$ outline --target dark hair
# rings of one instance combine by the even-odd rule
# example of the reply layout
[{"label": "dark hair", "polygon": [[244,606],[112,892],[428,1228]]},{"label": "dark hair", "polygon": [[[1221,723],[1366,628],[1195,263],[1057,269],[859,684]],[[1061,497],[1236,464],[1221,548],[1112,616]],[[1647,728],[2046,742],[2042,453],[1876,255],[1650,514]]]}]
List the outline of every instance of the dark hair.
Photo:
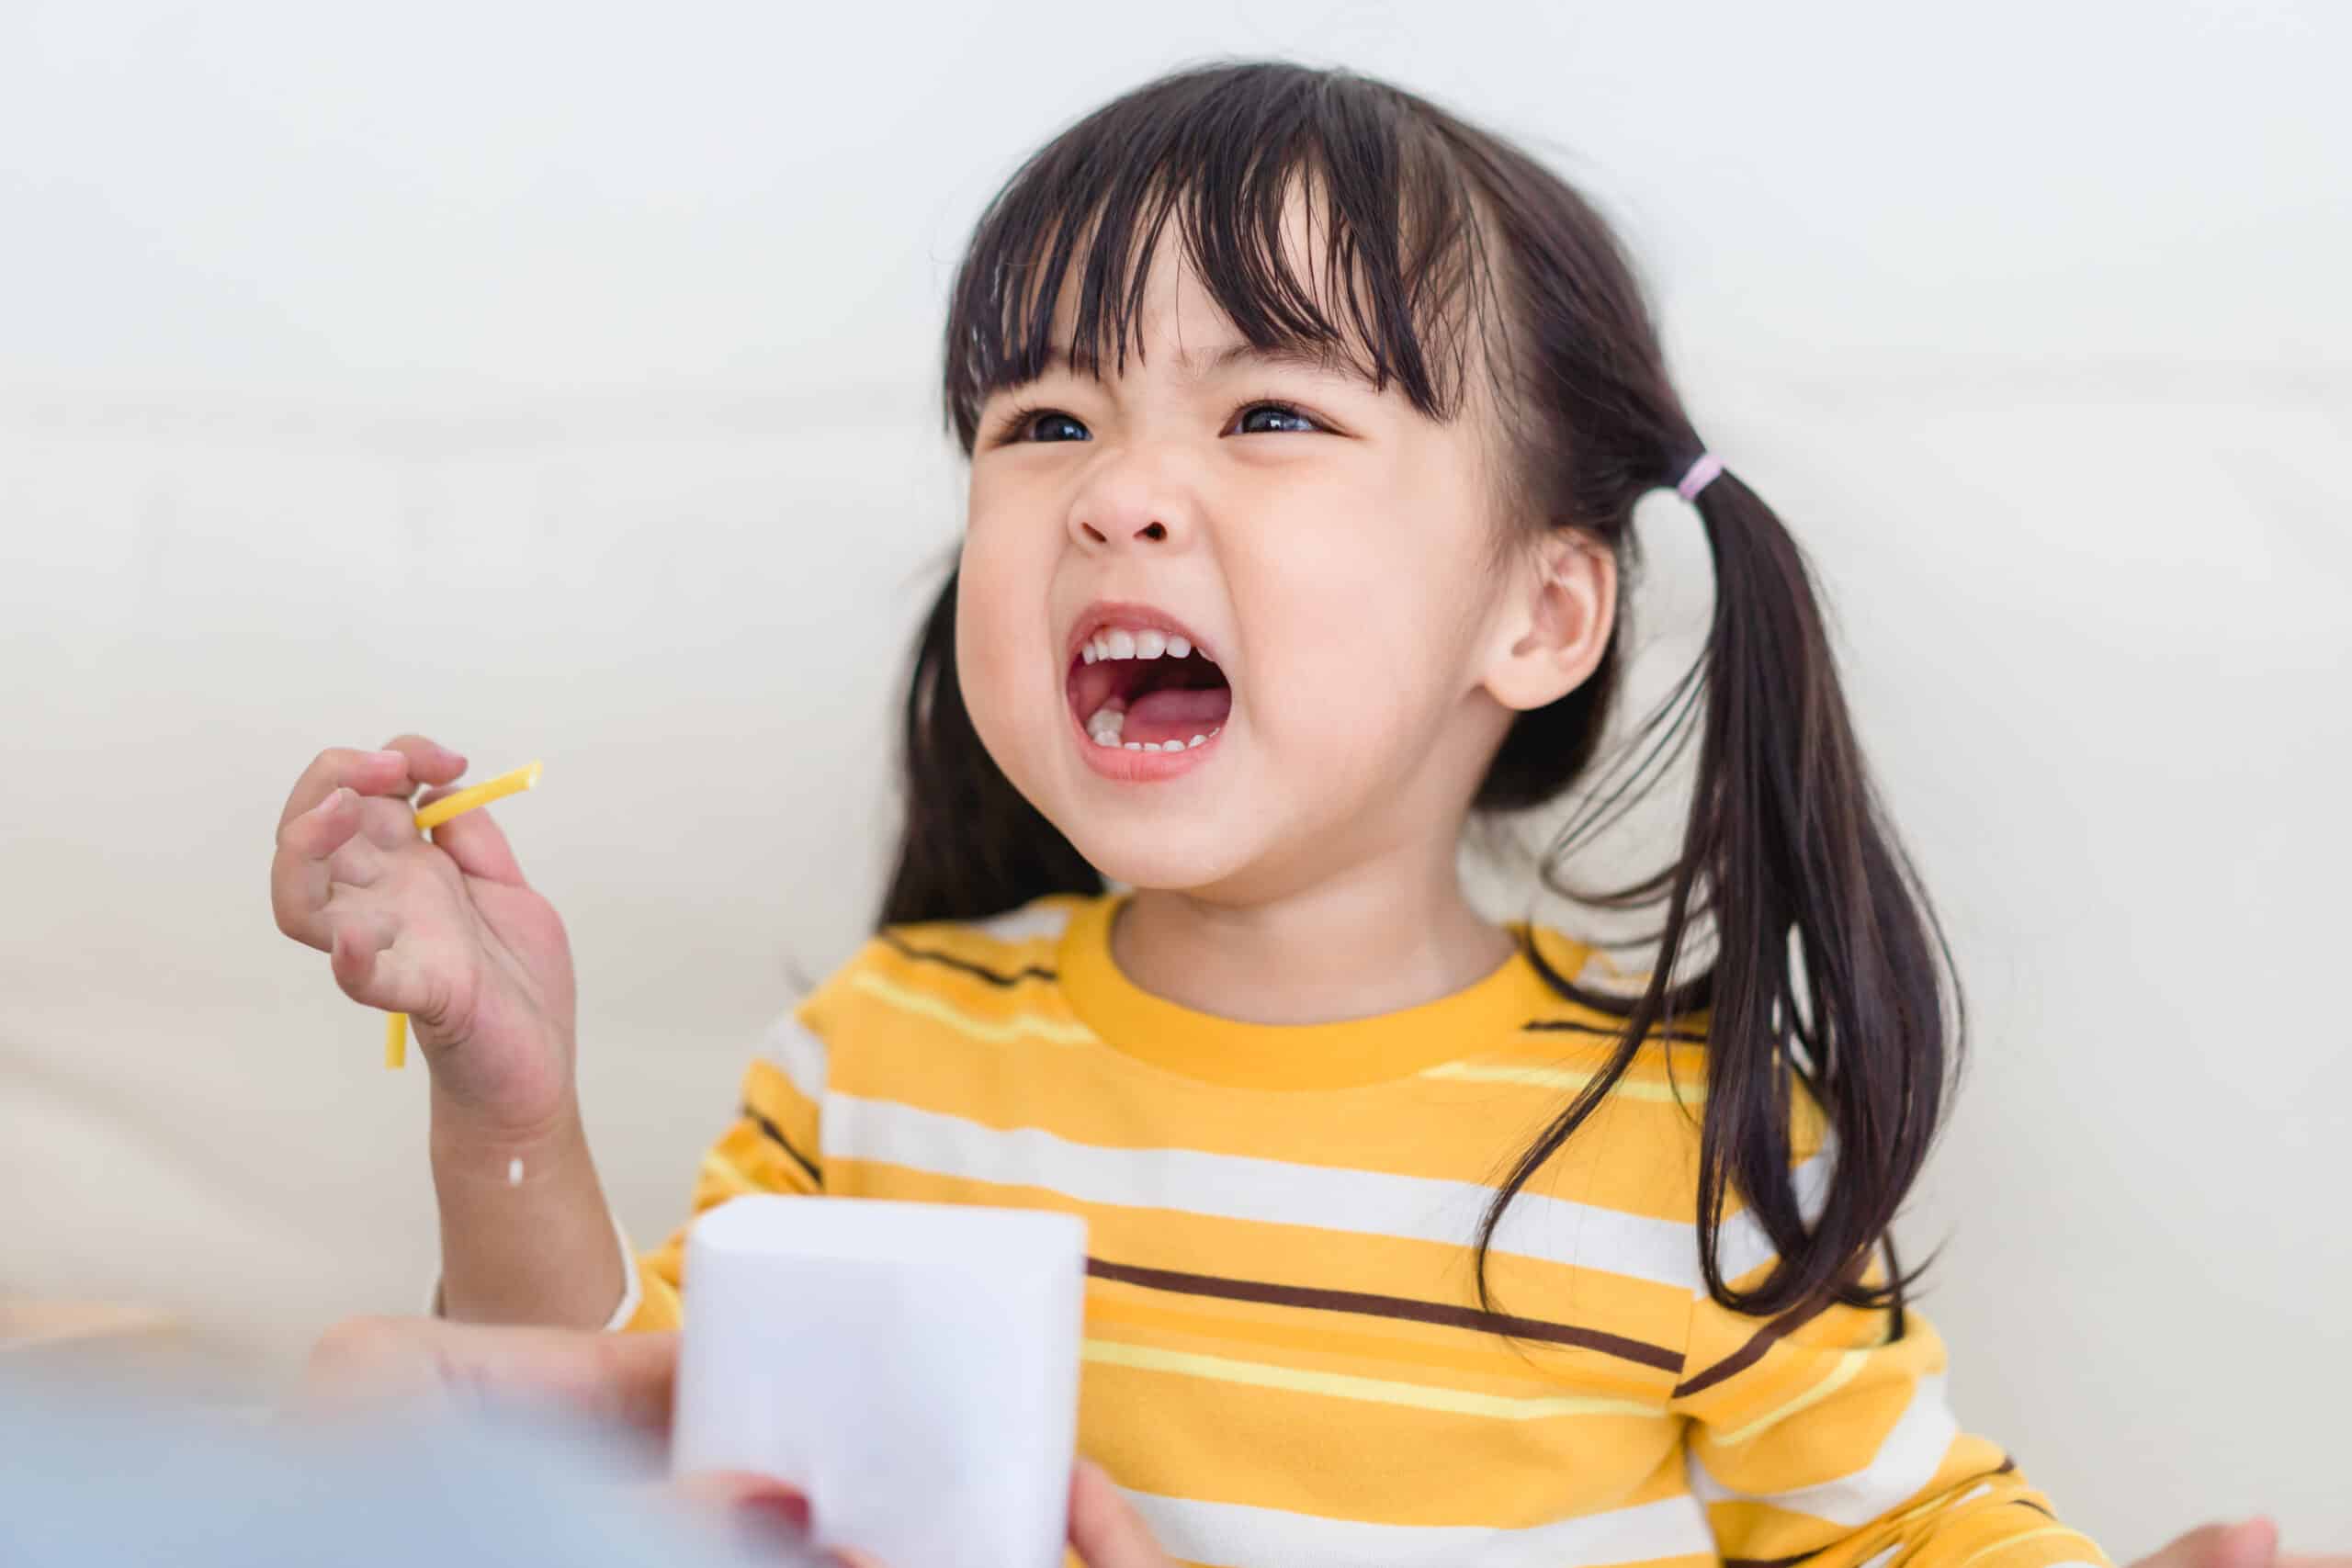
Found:
[{"label": "dark hair", "polygon": [[[1350,73],[1245,62],[1185,71],[1148,84],[1083,118],[1023,164],[986,209],[955,282],[944,343],[948,423],[968,455],[987,396],[1043,373],[1057,302],[1075,304],[1069,355],[1081,369],[1125,363],[1155,247],[1172,228],[1205,288],[1251,344],[1336,351],[1437,420],[1457,416],[1475,372],[1487,375],[1506,420],[1516,507],[1534,528],[1575,527],[1629,555],[1635,500],[1679,479],[1702,448],[1669,381],[1645,292],[1610,228],[1577,192],[1524,153],[1412,95]],[[1697,495],[1717,581],[1712,626],[1702,656],[1634,736],[1635,763],[1578,812],[1544,860],[1545,885],[1607,908],[1664,907],[1653,974],[1638,998],[1588,993],[1528,951],[1558,992],[1624,1021],[1614,1055],[1499,1181],[1477,1238],[1478,1296],[1489,1307],[1486,1257],[1506,1206],[1619,1082],[1645,1037],[1703,1017],[1707,1070],[1699,1218],[1702,1270],[1713,1299],[1744,1314],[1814,1311],[1832,1301],[1897,1311],[1917,1272],[1861,1282],[1935,1135],[1962,1020],[1947,949],[1917,879],[1878,806],[1853,734],[1804,558],[1770,507],[1727,471]],[[952,573],[920,635],[905,716],[907,824],[882,922],[983,918],[1051,892],[1100,893],[1102,878],[1009,783],[976,735],[958,689]],[[1613,644],[1590,679],[1555,704],[1517,716],[1485,775],[1474,808],[1502,813],[1555,800],[1592,763],[1619,681]],[[1565,856],[1621,812],[1693,738],[1697,779],[1680,854],[1632,886],[1583,894],[1560,880]],[[1722,1213],[1736,1191],[1775,1247],[1777,1265],[1756,1289],[1734,1292],[1721,1264]],[[1826,1190],[1801,1202],[1792,1167],[1792,1095],[1815,1099],[1836,1143]],[[1282,237],[1288,202],[1315,202],[1320,263],[1301,275]],[[1678,981],[1702,919],[1715,940],[1706,972]]]}]

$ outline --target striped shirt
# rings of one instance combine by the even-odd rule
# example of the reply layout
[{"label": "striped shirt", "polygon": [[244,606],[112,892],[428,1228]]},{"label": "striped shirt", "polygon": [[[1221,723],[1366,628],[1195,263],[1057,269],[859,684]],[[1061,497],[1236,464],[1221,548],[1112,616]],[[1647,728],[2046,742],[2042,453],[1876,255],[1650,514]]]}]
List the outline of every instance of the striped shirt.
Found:
[{"label": "striped shirt", "polygon": [[[888,928],[781,1021],[743,1079],[741,1113],[702,1160],[695,1212],[751,1191],[1046,1208],[1081,1215],[1091,1237],[1080,1416],[1080,1448],[1110,1471],[1173,1557],[1194,1563],[1276,1568],[1730,1562],[1739,1568],[2029,1568],[2108,1562],[2091,1540],[2061,1524],[1998,1445],[1961,1430],[1945,1398],[1945,1348],[1926,1316],[1834,1306],[1795,1322],[1743,1317],[1713,1303],[1702,1280],[1695,1221],[1704,1046],[1688,1034],[1647,1041],[1629,1074],[1509,1209],[1488,1262],[1498,1315],[1477,1309],[1470,1244],[1499,1174],[1611,1054],[1611,1021],[1558,996],[1522,953],[1467,990],[1382,1017],[1310,1026],[1246,1024],[1191,1010],[1134,986],[1112,962],[1108,933],[1122,895],[1051,897],[992,919]],[[684,1231],[639,1261],[627,1326],[673,1327],[680,1319]],[[1753,1287],[1774,1262],[1759,1227],[1736,1209],[1724,1225],[1720,1267],[1735,1286]],[[1809,1101],[1792,1139],[1799,1190],[1818,1193],[1831,1151]],[[1584,971],[1591,950],[1544,926],[1513,930],[1561,974]]]}]

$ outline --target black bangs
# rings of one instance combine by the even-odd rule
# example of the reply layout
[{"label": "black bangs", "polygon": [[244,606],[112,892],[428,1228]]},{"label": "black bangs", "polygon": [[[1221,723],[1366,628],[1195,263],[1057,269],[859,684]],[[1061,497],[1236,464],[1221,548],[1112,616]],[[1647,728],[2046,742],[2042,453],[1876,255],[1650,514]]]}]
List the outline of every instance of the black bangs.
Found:
[{"label": "black bangs", "polygon": [[[1017,171],[983,214],[953,286],[945,340],[944,392],[948,422],[967,455],[977,441],[979,408],[993,391],[1038,378],[1061,345],[1082,374],[1124,368],[1130,345],[1140,355],[1138,319],[1150,267],[1172,220],[1185,259],[1240,335],[1255,348],[1332,355],[1383,389],[1393,380],[1420,413],[1449,419],[1458,409],[1464,365],[1490,289],[1474,209],[1441,109],[1381,83],[1282,63],[1213,66],[1164,77],[1103,107],[1055,139]],[[1070,305],[1071,342],[1056,344],[1054,321],[1061,305]]]}]

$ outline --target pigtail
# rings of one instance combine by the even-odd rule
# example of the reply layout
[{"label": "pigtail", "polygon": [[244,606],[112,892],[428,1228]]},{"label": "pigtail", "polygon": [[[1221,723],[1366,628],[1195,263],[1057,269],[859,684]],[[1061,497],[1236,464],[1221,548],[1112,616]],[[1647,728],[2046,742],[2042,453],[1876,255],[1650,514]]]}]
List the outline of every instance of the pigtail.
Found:
[{"label": "pigtail", "polygon": [[[1707,1071],[1698,1212],[1702,1266],[1711,1297],[1731,1310],[1765,1316],[1830,1301],[1897,1309],[1917,1269],[1868,1288],[1858,1281],[1928,1156],[1960,1044],[1962,1011],[1946,945],[1927,899],[1876,799],[1854,736],[1804,556],[1772,511],[1733,474],[1723,472],[1697,494],[1718,584],[1713,624],[1702,659],[1659,712],[1671,716],[1651,754],[1676,750],[1692,711],[1702,707],[1695,791],[1679,860],[1605,902],[1665,905],[1657,964],[1642,996],[1616,1005],[1625,1027],[1608,1066],[1518,1159],[1487,1210],[1478,1246],[1479,1295],[1487,1303],[1486,1254],[1509,1202],[1620,1080],[1645,1035],[1704,1012]],[[1733,1291],[1724,1270],[1722,1216],[1736,1192],[1773,1246],[1778,1264],[1753,1290]],[[1792,1095],[1800,1084],[1822,1108],[1832,1137],[1824,1169],[1801,1195],[1789,1148]],[[1713,963],[1690,983],[1673,982],[1700,918],[1712,923]],[[1598,1000],[1545,967],[1551,983],[1577,1000]],[[1554,859],[1580,838],[1573,823]]]},{"label": "pigtail", "polygon": [[1053,892],[1100,893],[1102,878],[1006,778],[977,735],[961,694],[956,656],[956,610],[958,573],[952,569],[916,639],[903,716],[901,770],[904,822],[896,864],[879,913],[879,924],[985,918]]}]

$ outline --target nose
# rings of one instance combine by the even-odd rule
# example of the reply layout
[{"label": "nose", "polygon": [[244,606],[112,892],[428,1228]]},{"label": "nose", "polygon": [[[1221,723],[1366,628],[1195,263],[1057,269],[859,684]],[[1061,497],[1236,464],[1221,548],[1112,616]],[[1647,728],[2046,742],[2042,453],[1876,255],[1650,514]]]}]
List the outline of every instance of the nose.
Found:
[{"label": "nose", "polygon": [[[1091,523],[1080,518],[1073,518],[1075,531],[1081,542],[1099,546],[1109,544],[1109,537]],[[1169,536],[1165,523],[1154,520],[1135,530],[1132,536],[1135,540],[1148,542],[1162,542]]]},{"label": "nose", "polygon": [[1182,548],[1196,532],[1196,502],[1168,463],[1153,461],[1142,451],[1105,453],[1086,484],[1075,494],[1068,521],[1068,532],[1081,550],[1095,552],[1141,548],[1165,553]]}]

